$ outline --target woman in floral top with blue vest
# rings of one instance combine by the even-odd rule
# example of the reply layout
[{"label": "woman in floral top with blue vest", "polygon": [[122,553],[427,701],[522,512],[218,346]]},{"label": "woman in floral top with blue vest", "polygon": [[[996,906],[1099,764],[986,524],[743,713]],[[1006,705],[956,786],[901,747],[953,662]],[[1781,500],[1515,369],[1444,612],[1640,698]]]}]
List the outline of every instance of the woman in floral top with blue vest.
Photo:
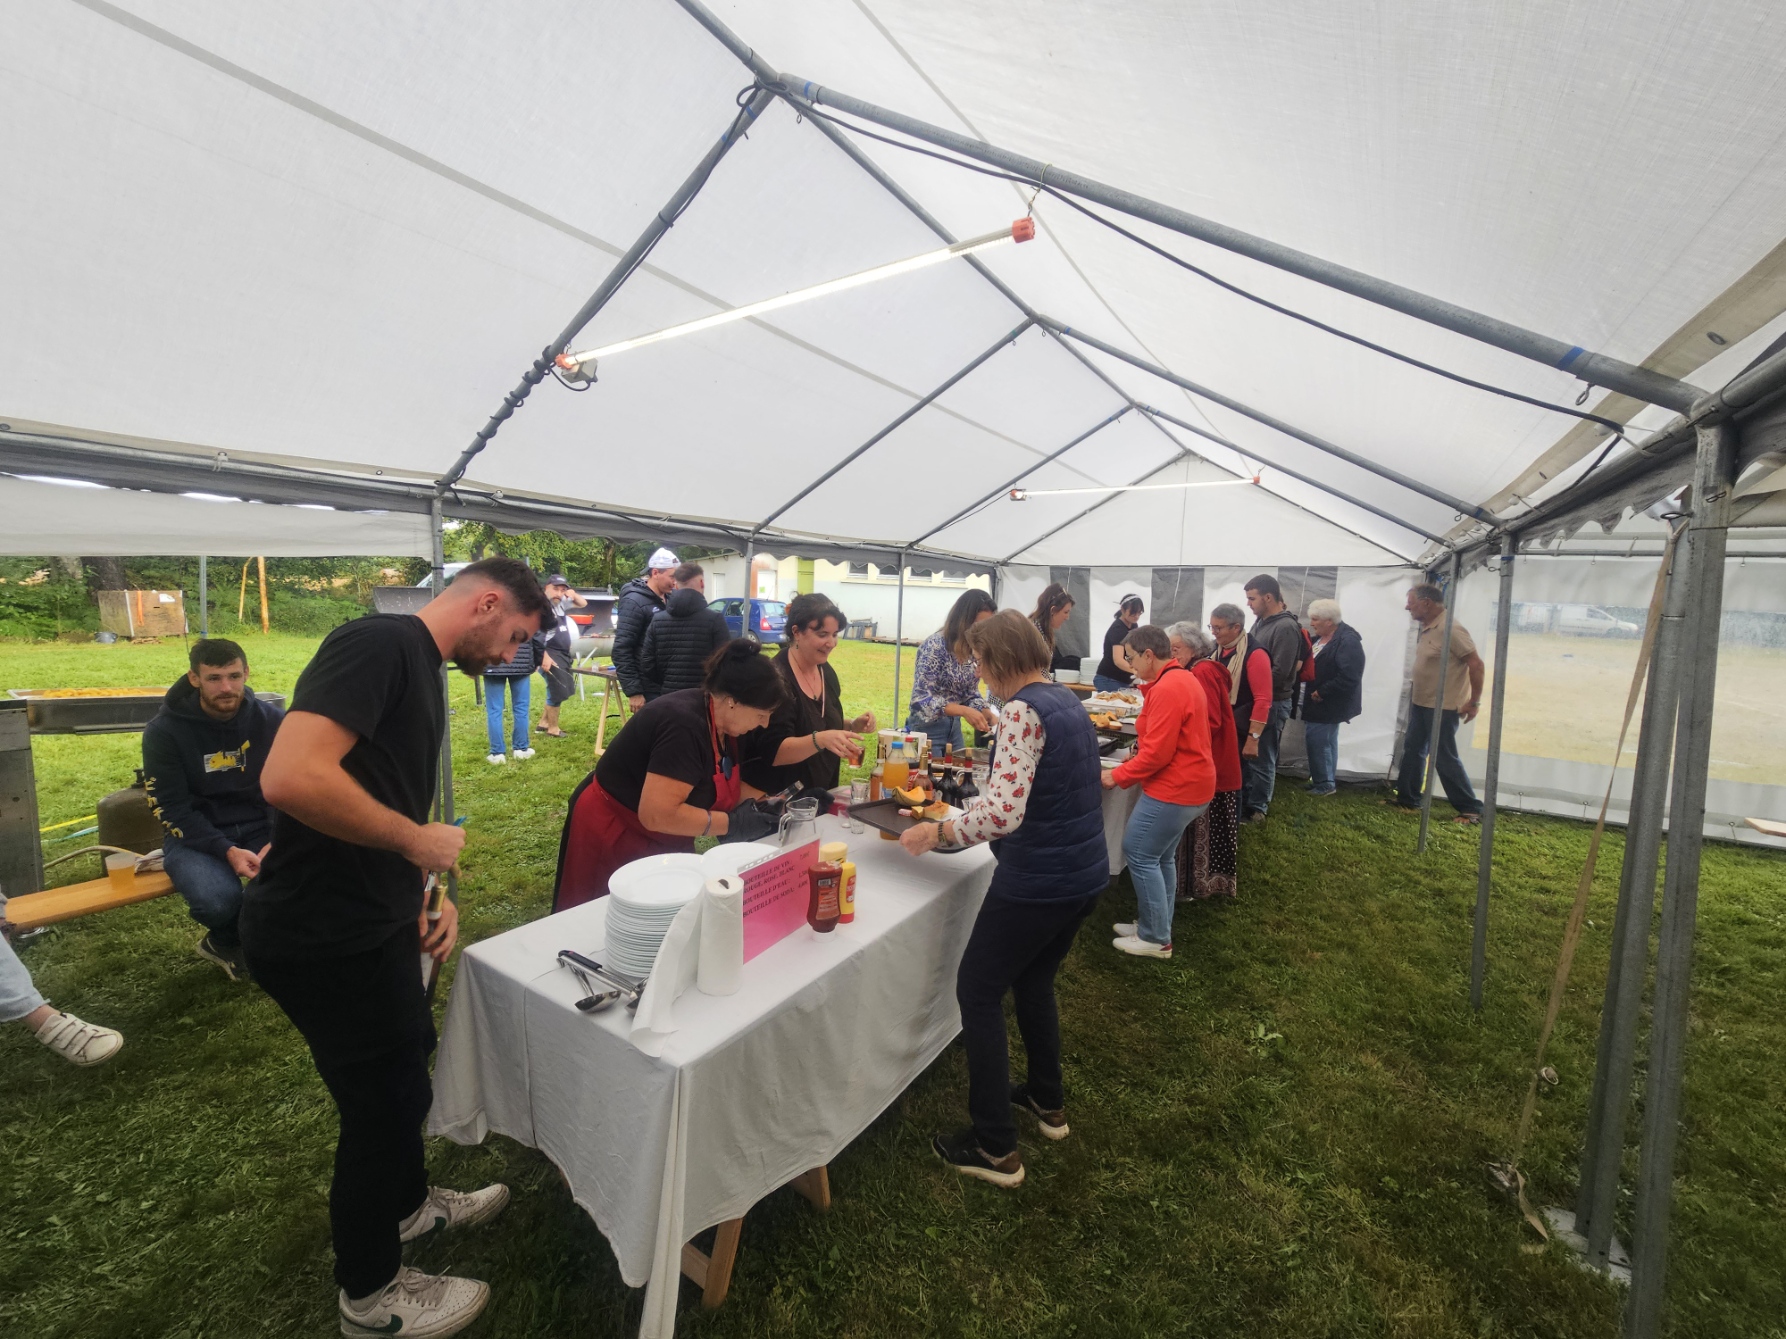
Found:
[{"label": "woman in floral top with blue vest", "polygon": [[991,703],[979,692],[980,671],[967,642],[967,629],[996,612],[996,605],[985,590],[969,589],[953,604],[942,629],[925,639],[918,651],[906,727],[907,732],[924,731],[930,739],[933,754],[940,755],[945,745],[964,747],[963,720],[982,732],[990,732],[995,718]]}]

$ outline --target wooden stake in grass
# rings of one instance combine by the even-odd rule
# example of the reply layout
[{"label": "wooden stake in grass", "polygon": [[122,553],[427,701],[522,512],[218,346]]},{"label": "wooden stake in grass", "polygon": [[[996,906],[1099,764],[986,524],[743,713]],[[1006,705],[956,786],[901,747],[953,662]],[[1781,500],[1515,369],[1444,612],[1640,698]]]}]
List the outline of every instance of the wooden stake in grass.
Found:
[{"label": "wooden stake in grass", "polygon": [[265,562],[264,555],[255,559],[258,569],[261,623],[263,635],[267,634],[270,630]]},{"label": "wooden stake in grass", "polygon": [[246,587],[249,568],[253,560],[245,560],[242,572],[238,614],[238,625],[245,620],[245,609]]}]

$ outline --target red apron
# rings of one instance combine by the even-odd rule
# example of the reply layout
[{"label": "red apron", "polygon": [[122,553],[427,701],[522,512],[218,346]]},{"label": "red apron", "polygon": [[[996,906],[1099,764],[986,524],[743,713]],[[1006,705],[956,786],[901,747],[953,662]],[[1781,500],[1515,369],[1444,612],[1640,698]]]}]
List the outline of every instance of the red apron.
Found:
[{"label": "red apron", "polygon": [[[610,876],[626,863],[656,854],[693,851],[694,838],[649,832],[634,811],[608,795],[592,772],[572,798],[562,842],[552,909],[555,913],[607,895]],[[741,798],[742,771],[734,764],[728,771],[717,764],[713,779],[716,795],[713,809],[730,812]]]}]

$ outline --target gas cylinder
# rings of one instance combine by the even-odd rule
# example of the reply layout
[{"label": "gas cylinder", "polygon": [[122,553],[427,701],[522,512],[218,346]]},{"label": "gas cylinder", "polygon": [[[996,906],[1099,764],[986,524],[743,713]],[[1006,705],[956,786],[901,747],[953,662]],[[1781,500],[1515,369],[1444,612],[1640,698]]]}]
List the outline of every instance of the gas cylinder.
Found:
[{"label": "gas cylinder", "polygon": [[146,780],[142,768],[137,768],[132,786],[107,794],[96,805],[98,844],[114,846],[141,855],[161,848],[163,844],[163,829],[153,810],[146,789]]}]

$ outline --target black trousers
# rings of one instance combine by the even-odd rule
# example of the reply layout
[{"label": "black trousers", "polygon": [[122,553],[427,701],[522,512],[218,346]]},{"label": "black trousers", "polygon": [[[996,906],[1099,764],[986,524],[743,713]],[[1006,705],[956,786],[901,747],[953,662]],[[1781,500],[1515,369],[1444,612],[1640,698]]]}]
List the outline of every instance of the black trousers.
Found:
[{"label": "black trousers", "polygon": [[419,930],[413,921],[373,949],[337,958],[291,960],[248,955],[255,978],[305,1037],[318,1072],[338,1107],[339,1132],[329,1204],[336,1281],[351,1299],[380,1290],[396,1276],[401,1263],[400,1223],[420,1206],[428,1191],[421,1127],[432,1101],[428,1060],[437,1040],[421,981]]},{"label": "black trousers", "polygon": [[1013,993],[1017,1023],[1027,1056],[1027,1081],[1032,1095],[1044,1109],[1064,1106],[1060,1053],[1060,1038],[1054,980],[1080,926],[1097,902],[1099,894],[1063,902],[1035,902],[989,894],[981,907],[957,972],[957,994],[969,1071],[969,1110],[975,1134],[985,1152],[997,1158],[1015,1150],[1018,1139],[1009,1096],[1010,1068],[1003,999],[1007,991]]}]

